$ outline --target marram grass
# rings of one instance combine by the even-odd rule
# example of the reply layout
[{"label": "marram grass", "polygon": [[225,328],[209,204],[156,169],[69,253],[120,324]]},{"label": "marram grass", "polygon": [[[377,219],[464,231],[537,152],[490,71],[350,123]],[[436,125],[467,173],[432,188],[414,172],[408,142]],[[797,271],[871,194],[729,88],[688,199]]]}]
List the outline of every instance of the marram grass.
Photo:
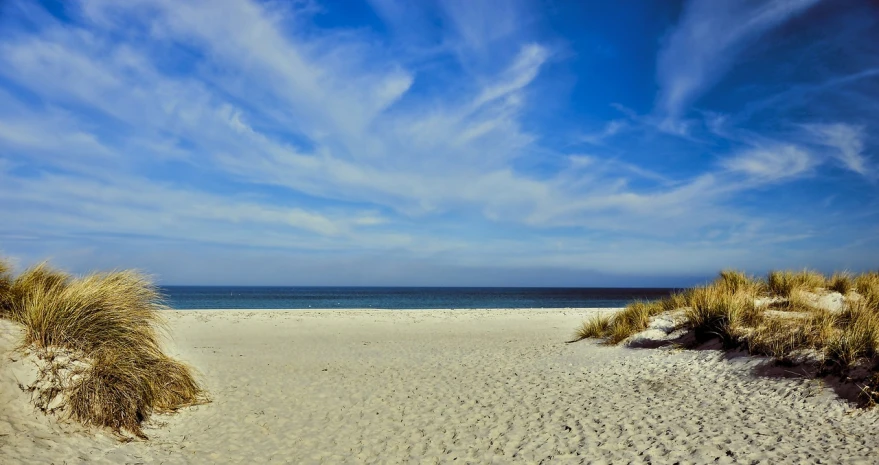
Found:
[{"label": "marram grass", "polygon": [[[773,271],[763,280],[725,269],[714,282],[677,293],[656,302],[635,302],[616,314],[596,317],[583,323],[575,335],[577,339],[598,338],[609,344],[617,344],[648,328],[651,318],[661,313],[677,312],[681,317],[681,327],[688,328],[694,333],[696,341],[719,338],[728,348],[743,348],[754,354],[766,355],[781,360],[794,360],[804,353],[820,359],[824,372],[845,374],[855,367],[865,367],[874,372],[863,391],[869,405],[879,403],[879,271],[855,275],[839,272],[828,279],[814,271]],[[839,311],[832,311],[817,307],[810,293],[838,292],[845,296],[845,303]]]},{"label": "marram grass", "polygon": [[78,382],[65,393],[70,417],[84,424],[110,428],[120,434],[123,430],[145,439],[141,426],[154,412],[167,412],[206,401],[205,394],[189,367],[162,354],[160,337],[165,325],[160,313],[165,307],[158,289],[144,276],[134,271],[118,271],[74,277],[41,263],[12,278],[5,262],[0,261],[0,316],[21,323],[26,331],[22,345],[39,350],[62,348],[82,353],[90,359],[90,365]]}]

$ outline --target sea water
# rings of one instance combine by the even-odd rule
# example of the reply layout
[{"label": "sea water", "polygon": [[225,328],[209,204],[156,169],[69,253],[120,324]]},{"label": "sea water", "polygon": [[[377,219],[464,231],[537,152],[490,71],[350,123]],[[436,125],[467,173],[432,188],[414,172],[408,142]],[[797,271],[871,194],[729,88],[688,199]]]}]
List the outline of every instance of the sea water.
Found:
[{"label": "sea water", "polygon": [[456,309],[529,308],[595,308],[622,307],[633,301],[654,299],[666,297],[676,289],[664,288],[535,288],[419,287],[282,287],[169,286],[161,288],[170,306],[176,309],[302,309],[363,308],[386,309]]}]

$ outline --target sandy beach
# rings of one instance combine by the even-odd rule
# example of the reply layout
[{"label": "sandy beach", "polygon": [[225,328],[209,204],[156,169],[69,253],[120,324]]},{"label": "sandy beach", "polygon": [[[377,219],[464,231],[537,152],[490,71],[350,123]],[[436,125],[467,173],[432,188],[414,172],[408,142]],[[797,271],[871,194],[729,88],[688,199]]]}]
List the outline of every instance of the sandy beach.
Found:
[{"label": "sandy beach", "polygon": [[144,430],[151,440],[122,443],[109,434],[89,432],[77,424],[62,423],[35,410],[17,385],[32,371],[12,350],[18,339],[18,326],[0,319],[0,463],[688,463],[875,463],[878,451],[875,435],[879,414],[853,408],[819,380],[763,375],[760,358],[732,358],[715,350],[643,349],[604,346],[591,341],[568,343],[576,326],[599,309],[528,310],[167,311],[170,330],[168,352],[198,369],[214,402],[169,415],[155,415]]}]

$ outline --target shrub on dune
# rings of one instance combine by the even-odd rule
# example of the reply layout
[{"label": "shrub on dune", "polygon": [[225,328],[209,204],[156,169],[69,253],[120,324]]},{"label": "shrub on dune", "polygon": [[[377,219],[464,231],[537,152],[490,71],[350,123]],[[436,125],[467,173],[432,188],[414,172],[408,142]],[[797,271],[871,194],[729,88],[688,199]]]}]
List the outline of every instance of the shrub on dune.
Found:
[{"label": "shrub on dune", "polygon": [[162,354],[159,337],[165,326],[160,312],[164,307],[160,293],[146,277],[134,271],[99,272],[78,279],[40,263],[12,279],[0,268],[0,314],[25,326],[24,345],[43,351],[62,347],[88,358],[88,366],[65,392],[65,403],[72,418],[85,424],[111,428],[118,433],[124,430],[144,438],[141,425],[153,412],[168,412],[205,401],[205,396],[189,367]]}]

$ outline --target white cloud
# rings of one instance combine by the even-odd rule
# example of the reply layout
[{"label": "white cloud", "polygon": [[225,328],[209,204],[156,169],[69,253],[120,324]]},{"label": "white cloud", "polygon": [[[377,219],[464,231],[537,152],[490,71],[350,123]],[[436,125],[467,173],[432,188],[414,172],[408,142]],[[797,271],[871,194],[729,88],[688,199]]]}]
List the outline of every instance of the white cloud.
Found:
[{"label": "white cloud", "polygon": [[525,3],[517,0],[511,0],[500,4],[489,2],[474,2],[466,0],[442,0],[439,5],[453,25],[458,39],[470,52],[488,53],[492,44],[515,33],[521,32],[523,27]]},{"label": "white cloud", "polygon": [[798,177],[809,173],[818,163],[817,158],[799,146],[787,144],[768,147],[762,147],[750,149],[722,162],[723,167],[731,171],[744,174],[759,181],[778,181]]},{"label": "white cloud", "polygon": [[831,155],[835,158],[846,168],[861,175],[868,176],[872,174],[868,165],[868,161],[864,153],[864,127],[840,123],[835,124],[815,124],[805,125],[804,128],[811,133],[818,143],[832,148]]},{"label": "white cloud", "polygon": [[[399,58],[363,30],[320,30],[303,24],[305,12],[278,3],[139,0],[128,2],[84,0],[85,22],[73,25],[43,17],[39,34],[0,35],[0,74],[44,104],[34,105],[0,93],[0,167],[1,233],[8,237],[57,234],[63,236],[142,235],[160,240],[267,248],[406,255],[474,266],[496,259],[498,265],[599,266],[638,270],[640,257],[621,262],[601,244],[615,244],[637,255],[660,257],[637,238],[649,236],[658,243],[695,244],[709,228],[721,240],[734,228],[750,225],[748,240],[767,234],[755,220],[724,205],[725,199],[760,183],[737,179],[742,174],[761,182],[791,179],[809,172],[813,158],[796,147],[780,147],[776,153],[748,152],[727,163],[724,171],[697,171],[674,179],[613,156],[570,157],[542,144],[543,128],[524,124],[529,111],[541,103],[538,85],[556,51],[548,45],[519,36],[506,22],[483,22],[459,3],[444,6],[456,19],[454,48],[460,60],[472,60],[489,49],[486,67],[430,76],[443,82],[418,88],[424,65]],[[595,144],[619,134],[630,123],[614,119],[592,137]],[[508,21],[518,27],[527,22],[517,9]],[[530,171],[519,166],[546,162],[552,168]],[[505,42],[503,53],[494,54],[493,42]],[[25,177],[15,170],[22,164],[32,169]]]},{"label": "white cloud", "polygon": [[602,130],[597,132],[588,134],[581,136],[581,139],[585,142],[595,145],[601,145],[608,139],[614,136],[629,126],[625,120],[612,120],[607,122]]},{"label": "white cloud", "polygon": [[689,0],[685,6],[679,22],[669,35],[659,55],[657,72],[660,89],[658,104],[660,114],[669,120],[666,125],[670,130],[677,131],[681,129],[676,120],[684,115],[689,105],[718,81],[733,65],[743,49],[769,31],[816,4],[820,0],[774,0],[762,1],[718,0]]}]

